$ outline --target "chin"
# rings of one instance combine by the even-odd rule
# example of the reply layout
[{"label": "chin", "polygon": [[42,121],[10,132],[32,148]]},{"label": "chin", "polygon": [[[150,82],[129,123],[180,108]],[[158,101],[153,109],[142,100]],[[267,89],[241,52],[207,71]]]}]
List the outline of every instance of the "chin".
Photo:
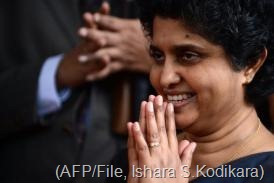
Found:
[{"label": "chin", "polygon": [[176,126],[177,129],[182,130],[189,128],[191,126],[197,121],[198,117],[196,117],[193,115],[179,114],[175,114],[175,118]]}]

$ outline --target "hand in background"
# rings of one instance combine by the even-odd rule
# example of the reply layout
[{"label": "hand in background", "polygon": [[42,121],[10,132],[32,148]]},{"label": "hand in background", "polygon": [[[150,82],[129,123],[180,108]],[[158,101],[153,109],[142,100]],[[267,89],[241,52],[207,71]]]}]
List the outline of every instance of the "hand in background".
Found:
[{"label": "hand in background", "polygon": [[98,42],[89,43],[89,42],[84,41],[81,43],[69,52],[65,54],[63,59],[60,64],[58,68],[57,75],[57,84],[59,88],[66,87],[76,87],[85,83],[86,81],[86,76],[91,73],[93,72],[97,72],[106,66],[108,60],[105,56],[95,55],[89,57],[89,62],[86,62],[86,58],[84,55],[90,52],[94,52],[96,50],[100,48],[100,43]]},{"label": "hand in background", "polygon": [[[123,19],[107,15],[97,14],[93,15],[89,14],[91,15],[85,16],[85,20],[91,24],[95,22],[97,29],[91,29],[87,27],[80,28],[84,32],[89,32],[86,34],[80,34],[83,38],[92,42],[98,40],[102,43],[103,47],[97,50],[93,53],[86,54],[87,58],[100,57],[104,57],[110,61],[103,69],[98,72],[93,73],[87,76],[87,80],[91,81],[104,78],[111,74],[122,70],[133,71],[148,73],[152,64],[147,48],[147,41],[144,35],[142,30],[141,25],[138,20]],[[88,63],[93,60],[88,59]],[[86,18],[91,17],[93,18]]]},{"label": "hand in background", "polygon": [[[100,36],[92,40],[83,39],[80,44],[70,51],[64,55],[64,57],[59,65],[56,78],[57,78],[57,84],[59,88],[66,87],[76,87],[85,83],[87,75],[97,72],[101,70],[106,66],[109,61],[108,57],[104,55],[91,54],[100,49],[105,44],[101,42]],[[85,13],[83,16],[87,23],[86,26],[90,29],[96,29],[97,27],[93,18],[91,14]],[[104,2],[100,8],[99,13],[104,14],[108,14],[110,11],[110,7],[108,3]],[[78,34],[81,36],[88,33],[80,29]],[[87,57],[87,53],[89,56]]]}]

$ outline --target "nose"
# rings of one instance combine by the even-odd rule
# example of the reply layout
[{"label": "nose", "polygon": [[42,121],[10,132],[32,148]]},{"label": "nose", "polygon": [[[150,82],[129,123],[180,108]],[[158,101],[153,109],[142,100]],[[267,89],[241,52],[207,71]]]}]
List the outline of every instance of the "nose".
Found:
[{"label": "nose", "polygon": [[181,78],[178,72],[178,66],[174,65],[174,63],[170,63],[166,62],[162,69],[163,69],[161,75],[160,80],[160,84],[165,88],[169,88],[177,84],[181,81]]}]

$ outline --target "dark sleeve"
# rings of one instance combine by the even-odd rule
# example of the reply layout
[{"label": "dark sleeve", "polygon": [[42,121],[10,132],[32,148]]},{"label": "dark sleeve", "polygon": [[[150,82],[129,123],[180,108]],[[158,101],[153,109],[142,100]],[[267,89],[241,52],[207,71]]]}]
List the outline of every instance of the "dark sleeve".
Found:
[{"label": "dark sleeve", "polygon": [[41,64],[32,64],[29,65],[17,66],[13,68],[2,71],[0,71],[0,84],[1,88],[0,97],[0,139],[10,133],[13,133],[21,130],[37,122],[36,113],[36,107],[37,89],[39,73],[40,73]]},{"label": "dark sleeve", "polygon": [[36,115],[37,111],[36,104],[38,79],[42,65],[47,58],[61,53],[65,53],[75,46],[78,42],[77,31],[81,23],[79,13],[78,0],[68,1],[59,1],[53,0],[41,1],[32,0],[28,1],[1,1],[0,4],[1,9],[0,14],[0,24],[2,25],[0,31],[0,122],[0,141],[8,135],[10,137],[22,133],[29,134],[30,131],[35,132],[40,128],[48,125],[50,120],[38,119]]}]

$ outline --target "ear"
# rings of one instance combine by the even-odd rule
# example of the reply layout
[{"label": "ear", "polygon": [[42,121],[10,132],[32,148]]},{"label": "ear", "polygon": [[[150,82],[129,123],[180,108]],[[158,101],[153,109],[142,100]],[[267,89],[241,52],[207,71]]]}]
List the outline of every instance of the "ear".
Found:
[{"label": "ear", "polygon": [[265,61],[267,57],[268,53],[267,49],[265,48],[264,48],[260,55],[260,56],[257,60],[257,62],[252,65],[247,67],[244,69],[244,73],[245,81],[242,83],[246,84],[249,84],[253,79],[257,72],[263,64]]}]

